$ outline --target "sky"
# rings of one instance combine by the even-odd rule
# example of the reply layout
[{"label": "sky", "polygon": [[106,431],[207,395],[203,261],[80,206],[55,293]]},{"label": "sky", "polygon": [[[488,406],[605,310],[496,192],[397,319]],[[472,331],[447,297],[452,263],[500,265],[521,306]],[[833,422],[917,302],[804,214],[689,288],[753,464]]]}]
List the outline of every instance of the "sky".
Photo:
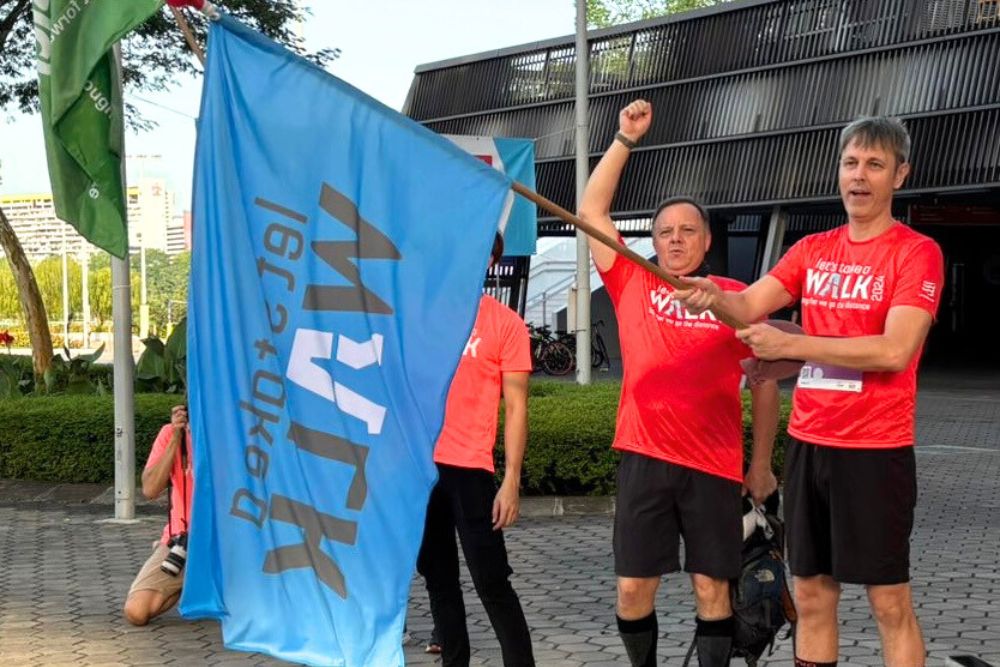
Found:
[{"label": "sky", "polygon": [[[393,108],[402,108],[416,65],[572,34],[575,27],[575,1],[571,0],[309,0],[302,3],[314,12],[300,27],[308,48],[341,48],[342,56],[328,65],[327,70]],[[190,209],[190,187],[195,144],[195,118],[198,112],[201,78],[181,80],[176,88],[163,94],[126,95],[126,99],[136,105],[147,118],[158,123],[157,129],[142,133],[126,132],[128,180],[133,181],[142,176],[163,176],[175,194],[175,211]],[[39,117],[27,116],[8,110],[0,127],[0,194],[8,194],[50,191]]]}]

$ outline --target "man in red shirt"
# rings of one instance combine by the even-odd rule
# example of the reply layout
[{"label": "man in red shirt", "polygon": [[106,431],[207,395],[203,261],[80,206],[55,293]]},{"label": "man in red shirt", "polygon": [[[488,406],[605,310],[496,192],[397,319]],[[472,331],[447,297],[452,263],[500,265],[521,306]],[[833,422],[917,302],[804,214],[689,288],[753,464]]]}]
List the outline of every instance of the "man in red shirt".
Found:
[{"label": "man in red shirt", "polygon": [[742,291],[724,291],[704,280],[692,280],[694,288],[678,294],[693,312],[717,304],[748,322],[796,302],[801,302],[803,336],[782,332],[760,323],[737,333],[761,359],[795,359],[805,361],[796,389],[789,431],[794,440],[786,454],[786,518],[789,559],[798,611],[796,665],[836,665],[838,654],[837,607],[842,583],[865,584],[882,640],[885,664],[891,667],[919,667],[925,664],[924,644],[912,604],[909,580],[909,537],[912,530],[916,492],[914,442],[916,371],[922,348],[938,307],[943,281],[943,258],[938,244],[892,218],[892,197],[909,173],[910,137],[896,119],[863,118],[845,127],[840,136],[839,188],[849,222],[834,230],[805,237],[792,247],[769,274]]},{"label": "man in red shirt", "polygon": [[[508,579],[511,573],[502,531],[518,519],[520,477],[527,436],[528,380],[532,366],[530,343],[525,324],[518,315],[489,295],[482,296],[474,327],[449,390],[444,424],[433,454],[440,477],[430,496],[417,569],[426,581],[435,628],[440,641],[443,666],[469,666],[470,650],[455,534],[457,530],[472,580],[500,643],[505,667],[532,667],[534,663],[530,635],[520,602]],[[505,471],[502,486],[497,490],[494,475],[493,455],[501,394],[505,409],[504,435]],[[490,263],[498,263],[503,251],[502,237],[497,233]]]},{"label": "man in red shirt", "polygon": [[[619,468],[613,545],[618,586],[617,625],[633,666],[656,665],[657,622],[653,603],[662,575],[680,570],[679,539],[685,542],[685,571],[690,572],[697,605],[696,647],[701,666],[728,665],[734,627],[727,581],[740,575],[742,532],[741,484],[745,485],[758,504],[777,488],[770,461],[778,419],[779,397],[776,383],[770,380],[753,387],[754,445],[752,460],[744,481],[740,359],[751,356],[748,348],[733,337],[731,330],[709,313],[693,316],[676,301],[671,286],[592,239],[590,251],[617,312],[624,373],[613,448],[623,452]],[[663,202],[654,214],[651,232],[659,266],[674,276],[708,275],[705,257],[711,242],[708,214],[696,201],[681,196]],[[610,236],[618,235],[608,211],[630,151],[651,126],[652,108],[640,99],[620,112],[620,132],[587,181],[579,216]],[[706,279],[727,289],[741,289],[742,282],[714,275]]]},{"label": "man in red shirt", "polygon": [[149,500],[156,499],[165,489],[170,488],[168,524],[164,528],[160,539],[155,545],[153,552],[141,569],[131,586],[124,607],[124,617],[133,625],[142,626],[155,617],[167,611],[176,604],[180,596],[184,578],[184,561],[173,560],[173,564],[180,567],[163,566],[177,537],[184,536],[183,548],[186,556],[186,536],[188,530],[193,488],[191,439],[186,405],[177,405],[171,409],[171,423],[163,426],[155,440],[142,475],[142,493]]}]

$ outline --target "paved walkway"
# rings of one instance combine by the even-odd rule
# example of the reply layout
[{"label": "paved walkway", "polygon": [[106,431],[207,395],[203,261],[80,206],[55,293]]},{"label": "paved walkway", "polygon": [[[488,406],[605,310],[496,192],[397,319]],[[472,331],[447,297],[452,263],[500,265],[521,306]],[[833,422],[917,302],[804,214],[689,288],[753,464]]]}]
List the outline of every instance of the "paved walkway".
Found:
[{"label": "paved walkway", "polygon": [[[120,619],[120,603],[162,520],[159,508],[141,507],[142,521],[131,526],[100,522],[111,513],[105,488],[94,486],[61,486],[0,482],[0,664],[4,667],[74,665],[279,665],[278,660],[223,650],[217,624],[210,622],[185,623],[174,611],[143,629],[131,628]],[[927,381],[918,408],[918,463],[920,494],[913,541],[914,594],[933,666],[955,653],[972,653],[1000,666],[1000,384],[989,376],[961,384],[940,376]],[[550,667],[627,665],[613,622],[614,586],[610,548],[611,521],[606,500],[580,504],[562,503],[565,516],[553,517],[553,499],[539,499],[525,505],[530,515],[507,534],[518,589],[531,627],[539,666]],[[694,612],[684,578],[668,577],[658,600],[661,664],[679,665],[693,633]],[[879,640],[860,587],[847,586],[841,604],[841,665],[879,665]],[[467,598],[474,665],[500,666],[499,651],[481,606],[468,585]],[[423,587],[415,581],[409,613],[409,628],[414,637],[405,650],[410,664],[433,663],[421,650],[431,625]],[[790,665],[790,641],[781,641],[766,665]]]}]

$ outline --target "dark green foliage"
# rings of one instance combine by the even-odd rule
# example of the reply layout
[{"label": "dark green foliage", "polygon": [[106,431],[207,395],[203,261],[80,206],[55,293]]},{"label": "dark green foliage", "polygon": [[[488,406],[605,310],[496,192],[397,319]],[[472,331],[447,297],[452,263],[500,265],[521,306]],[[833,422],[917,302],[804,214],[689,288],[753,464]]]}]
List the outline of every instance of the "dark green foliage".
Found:
[{"label": "dark green foliage", "polygon": [[[566,382],[538,381],[531,384],[529,403],[529,439],[523,469],[522,482],[525,494],[606,495],[613,492],[618,455],[611,450],[620,386],[618,382],[601,382],[585,387]],[[496,454],[498,473],[503,469],[503,420],[501,415]]]},{"label": "dark green foliage", "polygon": [[165,343],[155,336],[147,338],[143,342],[147,347],[136,364],[136,391],[182,393],[186,385],[186,317],[175,328]]},{"label": "dark green foliage", "polygon": [[[114,478],[114,408],[112,395],[31,396],[16,400],[0,400],[0,478],[30,479],[42,481],[112,483]],[[170,421],[170,408],[178,402],[178,397],[169,395],[150,394],[135,396],[136,430],[136,472],[141,472],[153,440],[163,425]]]},{"label": "dark green foliage", "polygon": [[65,357],[58,355],[54,356],[51,365],[45,372],[44,377],[45,393],[88,394],[105,394],[108,388],[98,379],[96,383],[91,380],[90,368],[102,354],[104,347],[103,343],[97,350],[90,354],[73,357],[67,347],[63,349]]},{"label": "dark green foliage", "polygon": [[[568,382],[538,381],[531,384],[529,399],[529,441],[523,469],[523,490],[527,495],[613,495],[618,454],[611,450],[620,388],[619,382],[599,382],[586,388]],[[29,396],[14,400],[0,400],[0,477],[69,482],[113,482],[113,400],[111,396],[56,396]],[[169,419],[170,408],[183,399],[172,394],[137,394],[136,399],[136,453],[137,471],[142,467],[156,433]],[[773,461],[776,473],[781,473],[789,407],[787,396],[782,404],[782,417]],[[503,475],[502,410],[496,457],[498,475]],[[745,395],[744,428],[748,456],[750,442],[749,397]]]},{"label": "dark green foliage", "polygon": [[103,350],[103,346],[90,355],[79,355],[75,357],[65,347],[62,354],[54,356],[52,364],[43,378],[43,383],[36,386],[31,357],[19,355],[0,355],[0,399],[10,399],[34,393],[43,394],[103,394],[111,391],[113,376],[113,367],[109,364],[99,364],[94,362]]},{"label": "dark green foliage", "polygon": [[30,392],[34,385],[34,379],[31,357],[15,356],[7,354],[0,354],[0,399],[16,398]]},{"label": "dark green foliage", "polygon": [[[0,399],[7,399],[34,393],[61,394],[110,394],[113,387],[113,365],[94,363],[103,351],[103,346],[89,355],[72,356],[69,350],[64,348],[63,356],[57,355],[44,377],[44,385],[36,387],[30,356],[0,355]],[[136,364],[135,392],[183,394],[186,384],[186,320],[182,320],[174,329],[166,343],[153,336],[143,340],[146,348]]]},{"label": "dark green foliage", "polygon": [[[780,419],[772,455],[772,469],[780,481],[784,470],[784,455],[789,436],[787,430],[791,409],[791,394],[781,393]],[[743,397],[744,454],[745,460],[749,463],[752,443],[752,424],[750,416],[750,409],[751,405],[749,392],[745,391]]]},{"label": "dark green foliage", "polygon": [[[169,90],[180,76],[194,74],[199,70],[172,14],[164,7],[136,29],[124,37],[122,47],[123,81],[126,92],[155,91]],[[0,110],[15,105],[25,112],[36,111],[38,103],[35,63],[37,47],[33,29],[32,6],[28,0],[0,0]],[[260,31],[320,65],[325,65],[340,56],[340,49],[325,48],[313,53],[306,52],[302,39],[295,27],[308,18],[310,10],[295,0],[216,0],[216,4],[226,13]],[[187,17],[200,45],[205,45],[206,22],[198,12],[190,12]],[[131,124],[140,127],[150,127],[126,101],[127,116]]]},{"label": "dark green foliage", "polygon": [[590,28],[603,28],[630,22],[689,11],[695,9],[721,4],[731,0],[586,0],[587,21]]},{"label": "dark green foliage", "polygon": [[[620,382],[599,382],[589,386],[579,386],[571,382],[532,381],[529,399],[529,438],[522,476],[523,492],[528,495],[606,495],[614,493],[618,454],[611,450],[620,389]],[[783,397],[781,418],[773,459],[773,468],[779,476],[782,469],[787,423],[790,405],[787,397]],[[744,440],[746,454],[748,458],[752,441],[749,392],[744,393]],[[498,476],[502,476],[504,460],[503,447],[503,414],[501,409],[501,424],[498,430],[495,457]]]}]

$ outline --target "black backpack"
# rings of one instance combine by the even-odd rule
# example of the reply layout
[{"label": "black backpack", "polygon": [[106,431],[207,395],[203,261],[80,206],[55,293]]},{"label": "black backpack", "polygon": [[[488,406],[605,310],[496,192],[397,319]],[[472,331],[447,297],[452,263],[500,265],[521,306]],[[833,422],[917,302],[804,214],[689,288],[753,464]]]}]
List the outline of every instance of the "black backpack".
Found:
[{"label": "black backpack", "polygon": [[750,667],[754,667],[766,649],[771,655],[776,636],[785,625],[790,624],[786,637],[791,635],[797,616],[789,590],[785,564],[783,559],[784,529],[782,521],[775,515],[765,511],[761,513],[766,526],[759,527],[744,543],[740,578],[730,581],[730,595],[734,618],[734,630],[732,656],[744,658]]},{"label": "black backpack", "polygon": [[[747,515],[747,521],[756,520],[760,524],[744,542],[740,577],[730,581],[730,596],[734,620],[734,631],[731,657],[745,658],[748,667],[754,667],[766,650],[772,653],[776,636],[786,624],[790,626],[785,638],[792,634],[797,616],[788,586],[787,572],[783,558],[784,546],[784,524],[776,515],[778,494],[774,494],[761,510],[753,510],[748,501],[745,505],[758,516]],[[688,665],[695,649],[693,641],[683,665]]]}]

